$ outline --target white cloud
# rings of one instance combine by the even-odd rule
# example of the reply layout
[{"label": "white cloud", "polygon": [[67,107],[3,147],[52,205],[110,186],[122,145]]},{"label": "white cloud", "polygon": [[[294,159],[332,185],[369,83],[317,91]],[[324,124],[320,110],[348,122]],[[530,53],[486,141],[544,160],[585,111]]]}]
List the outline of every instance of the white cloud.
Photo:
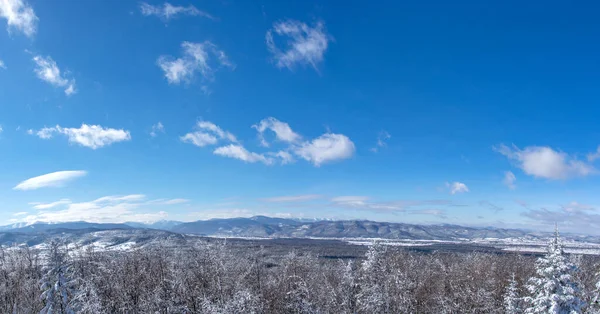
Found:
[{"label": "white cloud", "polygon": [[5,62],[4,64],[3,60],[0,60],[0,68],[5,69],[6,69]]},{"label": "white cloud", "polygon": [[511,147],[502,144],[494,148],[494,149],[516,163],[518,167],[522,169],[526,174],[541,178],[552,179],[566,179],[571,177],[586,176],[596,172],[594,167],[565,153],[556,151],[549,147],[531,146],[522,150],[515,146]]},{"label": "white cloud", "polygon": [[190,143],[199,147],[203,147],[208,145],[212,145],[216,144],[219,140],[223,140],[235,143],[237,143],[237,138],[231,133],[222,129],[213,123],[206,121],[198,121],[195,127],[196,131],[188,133],[180,137],[180,140],[187,143]]},{"label": "white cloud", "polygon": [[[267,31],[266,36],[266,42],[268,50],[270,51],[278,68],[286,68],[293,70],[297,63],[304,66],[309,65],[316,70],[319,63],[323,61],[325,52],[332,37],[327,34],[323,22],[318,22],[312,27],[303,22],[292,20],[286,20],[274,23],[273,28]],[[275,42],[274,34],[285,37],[285,41],[284,48],[278,48]]]},{"label": "white cloud", "polygon": [[455,194],[469,192],[469,189],[466,184],[459,182],[453,182],[451,183],[446,183],[446,185],[449,189],[451,194],[453,195]]},{"label": "white cloud", "polygon": [[14,29],[23,32],[26,36],[31,37],[36,33],[38,20],[39,20],[31,6],[25,0],[0,0],[0,17],[1,17],[7,20],[7,27],[9,32]]},{"label": "white cloud", "polygon": [[337,207],[354,209],[358,210],[381,211],[404,211],[407,206],[407,204],[403,202],[373,202],[369,201],[369,197],[361,196],[339,196],[331,199],[332,205]]},{"label": "white cloud", "polygon": [[264,119],[257,124],[252,126],[254,128],[258,131],[262,146],[267,147],[270,145],[264,138],[264,133],[266,130],[270,130],[274,132],[278,140],[289,143],[294,143],[300,140],[301,136],[293,131],[287,123],[280,121],[273,117],[269,117]]},{"label": "white cloud", "polygon": [[199,16],[214,20],[215,18],[209,14],[196,8],[195,6],[191,5],[186,7],[180,6],[174,6],[167,2],[164,3],[163,6],[153,5],[144,2],[140,2],[140,10],[143,15],[148,16],[156,16],[160,18],[165,21],[175,18],[179,15]]},{"label": "white cloud", "polygon": [[1,124],[0,126],[0,133],[4,132],[3,131],[3,128]]},{"label": "white cloud", "polygon": [[370,149],[373,152],[378,152],[380,148],[388,146],[386,141],[392,136],[387,132],[385,131],[381,131],[378,135],[376,146]]},{"label": "white cloud", "polygon": [[270,153],[271,155],[276,157],[280,159],[282,165],[289,164],[295,162],[295,160],[294,158],[289,152],[285,151],[280,151],[276,153]]},{"label": "white cloud", "polygon": [[167,218],[168,214],[164,211],[159,211],[141,212],[140,209],[146,208],[153,205],[146,201],[144,195],[138,194],[131,194],[133,195],[111,196],[101,197],[92,201],[82,202],[64,202],[58,201],[50,204],[54,204],[65,205],[60,209],[55,209],[58,205],[40,209],[36,214],[26,216],[21,220],[25,222],[58,222],[81,221],[104,223],[121,223],[129,221],[148,222],[152,222]]},{"label": "white cloud", "polygon": [[213,151],[214,154],[226,157],[237,159],[250,163],[261,162],[267,165],[273,164],[273,159],[265,156],[266,155],[250,152],[240,145],[231,144],[226,146],[220,147]]},{"label": "white cloud", "polygon": [[213,123],[206,121],[199,121],[195,127],[195,131],[181,136],[179,140],[201,147],[218,144],[222,140],[233,144],[220,147],[212,152],[217,155],[242,160],[249,163],[260,162],[270,165],[276,162],[284,165],[295,162],[293,154],[312,163],[316,166],[332,161],[351,157],[355,150],[354,144],[347,136],[340,134],[327,133],[311,141],[301,141],[302,137],[291,129],[288,124],[273,118],[267,118],[252,127],[258,130],[264,146],[269,146],[261,135],[267,130],[272,130],[280,141],[285,143],[289,146],[283,150],[260,153],[251,152],[241,145],[235,136],[229,132],[222,129]]},{"label": "white cloud", "polygon": [[600,147],[599,145],[596,151],[596,152],[588,154],[587,157],[588,161],[591,162],[592,162],[600,158]]},{"label": "white cloud", "polygon": [[355,145],[347,136],[340,134],[327,133],[309,142],[305,142],[294,148],[294,153],[306,160],[313,163],[315,166],[319,166],[324,163],[349,158],[355,153]]},{"label": "white cloud", "polygon": [[118,142],[131,140],[131,136],[129,131],[121,129],[106,128],[99,125],[92,125],[82,124],[80,128],[64,128],[58,125],[54,127],[41,129],[36,133],[39,138],[46,139],[52,138],[53,134],[56,133],[67,135],[69,142],[78,144],[82,146],[94,149],[100,148]]},{"label": "white cloud", "polygon": [[177,199],[172,199],[164,201],[163,204],[169,205],[180,204],[187,203],[191,200],[179,198],[175,198]]},{"label": "white cloud", "polygon": [[34,70],[38,78],[54,86],[59,87],[65,87],[65,94],[69,96],[76,93],[75,86],[75,80],[73,79],[70,80],[64,77],[56,63],[51,57],[43,57],[38,55],[33,58],[33,60],[37,66]]},{"label": "white cloud", "polygon": [[506,171],[505,174],[503,181],[503,182],[509,189],[514,190],[516,187],[515,183],[516,179],[515,175],[510,171]]},{"label": "white cloud", "polygon": [[12,214],[12,216],[24,216],[28,214],[28,212],[24,212],[25,211],[21,212],[17,212]]},{"label": "white cloud", "polygon": [[160,131],[161,134],[162,133],[164,133],[164,128],[163,124],[159,121],[158,123],[153,125],[151,130],[150,135],[152,137],[156,137]]},{"label": "white cloud", "polygon": [[214,44],[209,41],[201,43],[183,42],[181,45],[183,52],[183,57],[176,59],[170,56],[160,56],[157,61],[158,66],[163,70],[165,76],[170,84],[179,84],[182,82],[190,83],[198,72],[204,81],[213,81],[215,72],[220,68],[224,67],[232,69],[236,67],[228,60],[228,56]]},{"label": "white cloud", "polygon": [[30,205],[34,205],[33,208],[39,210],[49,209],[63,205],[70,204],[72,200],[68,199],[61,199],[61,200],[49,203],[40,203],[38,202],[34,203],[30,203]]},{"label": "white cloud", "polygon": [[309,194],[305,195],[283,196],[264,198],[260,200],[264,202],[275,203],[299,202],[309,201],[318,199],[322,198],[322,196],[317,194]]},{"label": "white cloud", "polygon": [[60,171],[46,174],[28,179],[23,181],[12,189],[19,190],[32,190],[41,188],[46,187],[59,187],[63,186],[68,182],[77,178],[85,176],[87,173],[87,171]]}]

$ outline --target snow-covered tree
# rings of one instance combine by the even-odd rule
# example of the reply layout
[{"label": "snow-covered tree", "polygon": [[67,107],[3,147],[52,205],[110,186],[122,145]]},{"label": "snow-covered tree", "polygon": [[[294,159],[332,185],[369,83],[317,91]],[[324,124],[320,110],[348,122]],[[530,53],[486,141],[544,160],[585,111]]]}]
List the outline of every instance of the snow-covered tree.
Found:
[{"label": "snow-covered tree", "polygon": [[359,284],[360,290],[357,296],[357,304],[360,312],[369,313],[375,313],[386,312],[387,301],[383,284],[385,276],[387,275],[385,270],[384,259],[386,251],[386,247],[378,242],[374,242],[369,248],[365,255],[365,259],[362,264],[360,270]]},{"label": "snow-covered tree", "polygon": [[39,314],[55,314],[53,313],[66,314],[75,313],[71,303],[74,293],[74,283],[69,276],[71,271],[68,261],[68,254],[61,247],[61,243],[57,241],[52,241],[49,245],[49,249],[46,266],[44,267],[45,273],[42,279],[42,283],[41,288],[43,292],[41,296],[45,305]]},{"label": "snow-covered tree", "polygon": [[600,314],[600,273],[599,271],[597,275],[598,281],[595,286],[594,292],[593,293],[593,297],[591,303],[589,307],[589,311],[588,312],[596,314]]},{"label": "snow-covered tree", "polygon": [[529,304],[526,313],[543,313],[570,314],[581,313],[583,303],[578,295],[579,293],[578,285],[574,280],[572,275],[577,269],[575,265],[569,261],[563,250],[563,246],[558,232],[558,228],[556,228],[555,234],[548,246],[547,252],[544,257],[538,259],[536,265],[536,276],[530,278],[527,287],[532,296],[526,298]]},{"label": "snow-covered tree", "polygon": [[517,314],[522,312],[520,307],[521,299],[519,296],[519,291],[515,277],[514,273],[513,273],[505,292],[503,296],[503,302],[505,309],[505,314]]}]

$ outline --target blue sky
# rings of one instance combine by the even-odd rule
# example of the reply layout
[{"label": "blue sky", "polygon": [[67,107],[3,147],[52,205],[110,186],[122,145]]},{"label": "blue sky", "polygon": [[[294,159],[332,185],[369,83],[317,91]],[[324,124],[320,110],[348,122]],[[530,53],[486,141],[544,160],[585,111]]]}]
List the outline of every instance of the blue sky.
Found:
[{"label": "blue sky", "polygon": [[261,215],[310,218],[363,219],[417,223],[440,223],[549,229],[557,220],[566,230],[588,232],[600,229],[598,170],[600,134],[596,121],[600,110],[598,105],[600,26],[595,15],[597,9],[556,2],[466,2],[378,3],[323,1],[133,1],[67,1],[1,0],[0,5],[0,155],[0,223],[77,220],[106,222],[201,219]]}]

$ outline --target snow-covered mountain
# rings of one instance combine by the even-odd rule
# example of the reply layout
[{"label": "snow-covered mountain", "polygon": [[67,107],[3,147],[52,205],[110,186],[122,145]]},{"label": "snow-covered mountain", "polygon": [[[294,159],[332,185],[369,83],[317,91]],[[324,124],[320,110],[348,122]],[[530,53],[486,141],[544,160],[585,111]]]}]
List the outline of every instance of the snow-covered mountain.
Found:
[{"label": "snow-covered mountain", "polygon": [[[106,224],[82,222],[50,223],[36,223],[24,226],[18,225],[7,226],[0,228],[0,244],[13,243],[13,239],[18,238],[20,234],[32,234],[41,236],[54,235],[67,231],[82,230],[80,233],[108,230],[148,230],[147,235],[151,237],[153,230],[169,231],[175,234],[226,237],[279,238],[336,238],[343,239],[374,238],[394,240],[465,241],[471,241],[483,239],[519,239],[519,241],[529,241],[547,238],[549,234],[516,229],[506,229],[489,227],[479,228],[445,224],[439,225],[422,225],[399,223],[379,222],[360,220],[339,221],[315,220],[311,221],[260,216],[246,218],[214,219],[184,223],[173,221],[161,221],[150,224],[133,223],[117,224]],[[596,236],[576,235],[565,235],[566,239],[578,242],[600,243],[600,237]]]}]

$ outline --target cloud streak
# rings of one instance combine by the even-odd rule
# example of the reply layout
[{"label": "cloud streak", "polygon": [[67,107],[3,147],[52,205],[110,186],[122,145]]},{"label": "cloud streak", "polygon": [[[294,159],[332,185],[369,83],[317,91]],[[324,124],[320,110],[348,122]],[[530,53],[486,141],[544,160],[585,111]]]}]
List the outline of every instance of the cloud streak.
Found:
[{"label": "cloud streak", "polygon": [[315,194],[306,194],[308,195],[303,195],[283,196],[264,198],[260,199],[261,201],[271,203],[282,203],[301,202],[310,201],[320,199],[324,196],[316,194]]},{"label": "cloud streak", "polygon": [[176,6],[166,2],[161,6],[155,5],[151,5],[142,1],[140,4],[140,12],[145,16],[156,16],[166,22],[179,16],[198,16],[214,20],[216,19],[213,16],[206,12],[198,9],[194,6],[190,5],[186,7],[182,6]]},{"label": "cloud streak", "polygon": [[41,188],[50,187],[62,187],[67,183],[73,180],[87,175],[87,171],[76,170],[78,171],[60,171],[46,174],[28,179],[17,184],[13,189],[18,190],[33,190]]}]

